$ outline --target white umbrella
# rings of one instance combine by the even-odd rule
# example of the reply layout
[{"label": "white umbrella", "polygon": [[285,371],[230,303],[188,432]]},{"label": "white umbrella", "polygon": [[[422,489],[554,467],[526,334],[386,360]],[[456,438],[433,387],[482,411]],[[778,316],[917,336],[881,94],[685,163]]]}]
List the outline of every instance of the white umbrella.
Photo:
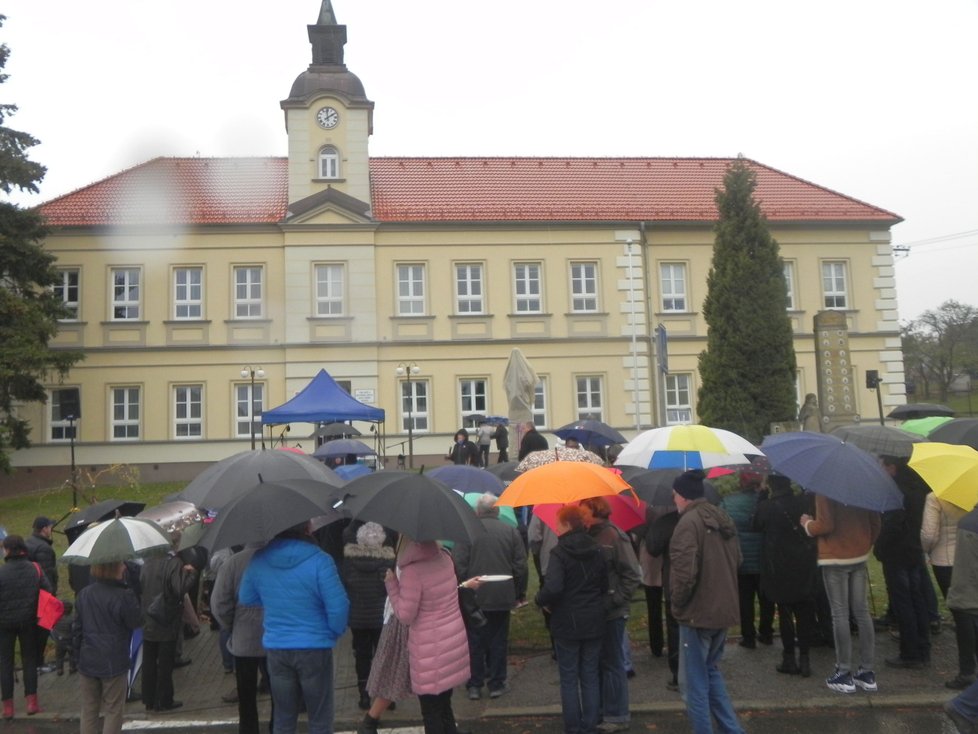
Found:
[{"label": "white umbrella", "polygon": [[619,454],[615,465],[627,465],[653,469],[669,468],[692,469],[751,463],[747,456],[764,454],[761,450],[740,436],[725,430],[699,425],[677,425],[648,430],[632,439]]},{"label": "white umbrella", "polygon": [[123,517],[90,526],[69,546],[62,558],[63,562],[79,565],[90,565],[115,562],[165,553],[171,548],[171,541],[161,527],[151,520]]}]

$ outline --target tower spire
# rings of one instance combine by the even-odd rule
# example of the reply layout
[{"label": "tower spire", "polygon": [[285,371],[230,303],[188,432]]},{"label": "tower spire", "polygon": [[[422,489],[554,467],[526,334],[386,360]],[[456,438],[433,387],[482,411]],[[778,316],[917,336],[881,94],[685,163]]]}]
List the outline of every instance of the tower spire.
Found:
[{"label": "tower spire", "polygon": [[317,25],[337,25],[335,14],[332,8],[330,0],[322,0]]},{"label": "tower spire", "polygon": [[346,40],[346,26],[338,24],[330,0],[322,0],[317,23],[308,27],[309,40],[312,46],[313,66],[343,66],[344,60],[344,47]]}]

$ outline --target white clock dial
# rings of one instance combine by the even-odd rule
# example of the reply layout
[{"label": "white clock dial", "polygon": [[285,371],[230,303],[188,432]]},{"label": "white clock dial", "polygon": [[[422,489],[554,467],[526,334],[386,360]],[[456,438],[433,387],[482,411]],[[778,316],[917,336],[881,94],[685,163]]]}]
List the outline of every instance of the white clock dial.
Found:
[{"label": "white clock dial", "polygon": [[324,107],[317,112],[316,117],[318,124],[325,129],[332,129],[338,124],[339,116],[338,111],[331,107]]}]

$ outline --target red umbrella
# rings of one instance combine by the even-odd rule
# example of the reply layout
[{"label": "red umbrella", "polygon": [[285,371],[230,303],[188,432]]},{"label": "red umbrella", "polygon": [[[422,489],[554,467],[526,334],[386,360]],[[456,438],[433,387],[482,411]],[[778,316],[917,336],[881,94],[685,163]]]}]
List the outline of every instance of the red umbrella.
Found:
[{"label": "red umbrella", "polygon": [[[646,502],[637,499],[630,492],[620,495],[608,495],[604,496],[611,507],[610,521],[625,532],[644,523],[646,518]],[[539,504],[534,506],[533,513],[543,522],[556,532],[557,528],[557,513],[564,504]]]}]

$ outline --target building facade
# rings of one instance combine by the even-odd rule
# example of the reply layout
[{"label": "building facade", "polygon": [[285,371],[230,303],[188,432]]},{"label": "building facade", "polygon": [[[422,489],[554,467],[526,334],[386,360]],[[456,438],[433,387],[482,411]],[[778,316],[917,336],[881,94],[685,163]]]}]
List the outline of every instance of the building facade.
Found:
[{"label": "building facade", "polygon": [[[315,25],[308,26],[313,59],[283,102],[289,144],[286,158],[157,158],[41,205],[53,231],[44,246],[58,257],[61,296],[73,315],[62,324],[54,346],[84,350],[86,357],[61,383],[51,383],[49,404],[23,407],[32,422],[34,447],[12,455],[20,468],[65,467],[71,428],[75,428],[79,463],[88,467],[124,463],[146,467],[145,478],[194,468],[248,447],[261,409],[284,403],[323,367],[360,400],[387,409],[380,453],[405,453],[408,423],[413,428],[415,464],[438,462],[467,414],[506,414],[503,374],[512,349],[519,348],[539,375],[535,420],[542,430],[592,416],[626,431],[696,420],[697,356],[705,346],[706,326],[702,313],[717,216],[713,197],[731,160],[679,158],[370,158],[373,107],[359,79],[342,63],[347,28],[337,23],[327,0]],[[756,194],[783,256],[798,363],[798,398],[817,390],[813,318],[818,311],[837,310],[846,316],[855,381],[866,370],[880,371],[885,406],[904,403],[903,373],[889,228],[901,220],[894,214],[749,160],[758,182]],[[662,325],[668,334],[668,374],[656,368],[654,328]],[[313,426],[292,426],[287,441],[310,449]],[[875,417],[875,393],[857,390],[859,412]],[[266,445],[286,435],[281,427],[264,435]]]}]

